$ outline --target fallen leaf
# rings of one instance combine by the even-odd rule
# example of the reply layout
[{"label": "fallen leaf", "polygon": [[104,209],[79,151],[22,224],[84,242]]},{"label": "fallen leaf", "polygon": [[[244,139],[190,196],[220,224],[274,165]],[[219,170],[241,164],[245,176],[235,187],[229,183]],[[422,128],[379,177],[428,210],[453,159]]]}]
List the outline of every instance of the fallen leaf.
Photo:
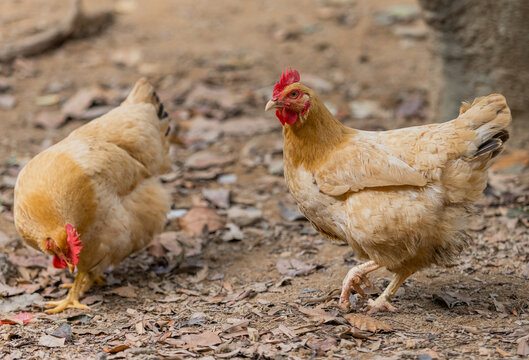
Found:
[{"label": "fallen leaf", "polygon": [[0,318],[0,325],[9,324],[13,325],[16,324],[23,325],[28,323],[35,318],[31,313],[26,313],[22,312],[12,317],[10,316],[6,316],[2,318]]},{"label": "fallen leaf", "polygon": [[251,207],[244,208],[240,206],[234,206],[229,209],[227,213],[229,221],[230,221],[241,227],[248,226],[254,224],[262,219],[262,211],[258,209]]},{"label": "fallen leaf", "polygon": [[241,230],[236,224],[232,223],[227,223],[226,225],[227,231],[224,232],[222,236],[222,240],[227,242],[231,241],[238,240],[238,241],[243,240],[244,236],[243,232]]},{"label": "fallen leaf", "polygon": [[320,307],[312,308],[306,308],[298,305],[298,311],[308,316],[309,320],[320,323],[336,322],[340,320],[337,317],[337,312],[327,312]]},{"label": "fallen leaf", "polygon": [[496,351],[503,357],[512,357],[513,355],[506,351],[502,349],[497,346],[496,347]]},{"label": "fallen leaf", "polygon": [[75,118],[83,115],[83,114],[94,102],[98,97],[101,97],[102,93],[100,89],[94,87],[90,88],[84,88],[79,90],[63,104],[61,111],[64,114]]},{"label": "fallen leaf", "polygon": [[28,267],[38,267],[46,269],[51,263],[47,257],[43,256],[21,256],[10,254],[9,257],[9,261],[13,264],[17,266]]},{"label": "fallen leaf", "polygon": [[206,331],[200,334],[195,334],[183,335],[181,338],[186,344],[192,346],[190,347],[202,346],[206,347],[220,344],[222,342],[220,338],[216,333],[210,331]]},{"label": "fallen leaf", "polygon": [[63,323],[50,334],[51,335],[58,338],[63,338],[68,342],[72,340],[72,329],[70,324],[64,323]]},{"label": "fallen leaf", "polygon": [[103,351],[109,353],[113,354],[116,353],[121,352],[125,350],[130,348],[130,346],[126,344],[122,344],[111,348],[106,348],[108,347],[103,348]]},{"label": "fallen leaf", "polygon": [[42,111],[37,114],[34,121],[35,125],[42,128],[47,129],[57,129],[66,122],[67,118],[66,114],[58,112],[50,111]]},{"label": "fallen leaf", "polygon": [[463,304],[466,302],[456,298],[453,294],[449,294],[447,291],[446,293],[442,293],[436,294],[433,295],[433,299],[435,302],[445,306],[451,310],[454,306]]},{"label": "fallen leaf", "polygon": [[123,297],[130,298],[134,298],[137,296],[136,292],[136,288],[131,286],[122,286],[108,291],[109,294],[114,294]]},{"label": "fallen leaf", "polygon": [[64,338],[60,338],[50,335],[42,335],[39,339],[38,345],[39,343],[39,345],[51,348],[60,347],[64,347],[66,339]]},{"label": "fallen leaf", "polygon": [[344,317],[351,325],[361,330],[367,330],[371,332],[376,333],[380,331],[390,332],[392,330],[391,326],[380,320],[367,315],[354,313],[344,315]]},{"label": "fallen leaf", "polygon": [[517,355],[525,356],[529,355],[529,346],[527,341],[528,339],[528,335],[518,339]]},{"label": "fallen leaf", "polygon": [[330,337],[324,340],[320,340],[316,338],[312,338],[307,341],[306,345],[310,348],[316,351],[318,356],[324,356],[322,355],[336,345],[337,342],[336,339]]},{"label": "fallen leaf", "polygon": [[8,285],[1,283],[0,284],[0,297],[3,297],[17,295],[25,292],[24,288],[20,287],[12,287]]},{"label": "fallen leaf", "polygon": [[203,189],[202,192],[206,200],[210,201],[214,205],[220,208],[226,209],[230,207],[230,191],[225,189]]},{"label": "fallen leaf", "polygon": [[209,208],[203,207],[194,207],[187,212],[183,217],[179,219],[179,223],[182,229],[188,233],[194,235],[199,235],[206,228],[208,232],[213,232],[220,229],[224,228],[224,220],[217,214],[215,210]]},{"label": "fallen leaf", "polygon": [[234,157],[230,155],[224,155],[207,151],[204,151],[195,153],[189,157],[185,162],[185,166],[190,169],[194,169],[199,170],[206,169],[213,166],[224,166],[230,164],[234,162]]},{"label": "fallen leaf", "polygon": [[14,296],[7,298],[0,298],[0,312],[7,313],[13,312],[15,311],[22,310],[34,304],[40,303],[43,301],[43,297],[37,293],[31,294],[25,294]]},{"label": "fallen leaf", "polygon": [[281,259],[277,262],[276,266],[278,270],[282,275],[293,276],[307,275],[314,271],[318,267],[315,265],[309,265],[302,262],[296,259]]}]

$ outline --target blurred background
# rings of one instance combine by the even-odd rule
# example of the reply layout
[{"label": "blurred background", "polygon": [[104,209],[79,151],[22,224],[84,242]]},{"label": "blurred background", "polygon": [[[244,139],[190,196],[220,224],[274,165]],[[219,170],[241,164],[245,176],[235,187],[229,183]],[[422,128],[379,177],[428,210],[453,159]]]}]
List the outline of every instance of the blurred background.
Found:
[{"label": "blurred background", "polygon": [[[269,329],[268,318],[302,322],[286,304],[303,298],[323,298],[339,284],[348,267],[357,263],[352,252],[336,251],[336,246],[320,238],[298,212],[286,189],[283,178],[281,125],[272,113],[264,113],[264,107],[281,72],[288,66],[301,72],[301,82],[313,88],[339,120],[350,126],[370,130],[384,130],[456,118],[461,101],[495,92],[503,93],[513,111],[514,129],[505,153],[494,166],[486,198],[479,206],[485,216],[472,226],[473,245],[454,268],[426,270],[407,282],[399,296],[409,299],[391,325],[414,331],[382,336],[383,343],[365,340],[363,348],[392,349],[436,348],[448,358],[495,355],[494,345],[516,354],[514,339],[528,333],[529,217],[529,89],[529,6],[526,0],[438,0],[311,0],[297,1],[115,0],[86,0],[79,9],[72,0],[0,0],[0,249],[18,269],[19,284],[38,284],[26,292],[48,299],[62,295],[58,280],[69,275],[53,271],[46,256],[24,246],[15,231],[12,218],[13,189],[19,170],[31,157],[65,137],[69,132],[119,104],[139,77],[145,76],[153,83],[173,121],[173,169],[163,180],[175,200],[164,239],[166,247],[141,252],[118,268],[109,285],[131,279],[145,297],[173,296],[161,310],[134,298],[111,304],[93,298],[97,310],[105,314],[106,328],[130,322],[132,306],[152,317],[169,310],[188,320],[191,308],[214,315],[213,325],[223,323],[223,316],[240,317],[251,312],[225,305],[219,315],[218,303],[204,302],[203,296],[231,296],[230,305],[244,290],[263,301],[251,306],[270,317],[252,317],[252,326]],[[311,265],[293,282],[275,262],[293,257]],[[339,327],[311,329],[321,340],[336,335],[331,345],[336,347],[344,336],[335,334]],[[460,332],[458,322],[480,329],[494,325],[507,327],[511,330]],[[477,313],[464,306],[452,306],[471,302],[459,290],[479,300]],[[93,336],[82,345],[99,344],[99,338]],[[182,258],[193,264],[175,270]],[[176,238],[186,248],[185,257],[176,244]],[[210,233],[197,238],[206,223]],[[461,346],[460,353],[443,352]],[[416,324],[424,326],[426,333],[419,333]],[[451,290],[451,304],[444,290]],[[475,336],[485,340],[476,346]]]}]

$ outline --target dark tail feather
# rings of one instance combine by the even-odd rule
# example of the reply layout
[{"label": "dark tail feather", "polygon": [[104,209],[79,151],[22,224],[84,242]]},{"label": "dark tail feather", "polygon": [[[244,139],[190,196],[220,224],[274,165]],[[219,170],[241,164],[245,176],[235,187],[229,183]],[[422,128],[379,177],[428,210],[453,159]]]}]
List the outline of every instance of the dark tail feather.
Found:
[{"label": "dark tail feather", "polygon": [[503,149],[503,145],[509,138],[509,134],[506,130],[502,130],[496,134],[490,139],[480,145],[472,159],[473,160],[490,153],[490,158],[493,158],[500,154]]}]

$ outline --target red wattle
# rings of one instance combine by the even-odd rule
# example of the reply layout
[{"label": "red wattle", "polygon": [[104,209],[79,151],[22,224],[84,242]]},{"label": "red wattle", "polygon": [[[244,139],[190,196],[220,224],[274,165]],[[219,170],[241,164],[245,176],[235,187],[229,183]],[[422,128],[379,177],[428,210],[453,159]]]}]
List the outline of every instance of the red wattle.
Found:
[{"label": "red wattle", "polygon": [[294,111],[284,108],[283,109],[282,116],[284,121],[288,124],[290,125],[294,124],[297,120],[298,118],[298,114]]},{"label": "red wattle", "polygon": [[65,261],[61,259],[56,255],[54,255],[53,260],[53,265],[55,268],[62,269],[66,268],[67,265]]}]

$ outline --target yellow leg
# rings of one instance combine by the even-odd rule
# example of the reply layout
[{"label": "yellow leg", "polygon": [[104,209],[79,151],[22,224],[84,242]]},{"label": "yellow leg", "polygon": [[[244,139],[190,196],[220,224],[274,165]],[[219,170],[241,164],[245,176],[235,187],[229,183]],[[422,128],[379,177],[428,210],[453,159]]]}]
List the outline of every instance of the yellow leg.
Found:
[{"label": "yellow leg", "polygon": [[46,311],[49,314],[53,314],[61,312],[67,308],[88,309],[88,306],[84,305],[79,302],[79,297],[83,287],[86,284],[85,279],[87,275],[87,272],[78,272],[73,283],[71,288],[67,295],[63,300],[57,301],[52,301],[47,303],[48,306],[56,306]]},{"label": "yellow leg", "polygon": [[412,273],[406,272],[402,273],[396,273],[390,283],[381,295],[375,300],[369,300],[366,308],[364,308],[364,311],[368,311],[369,314],[373,314],[382,311],[387,311],[394,312],[398,310],[389,303],[390,300],[402,284]]},{"label": "yellow leg", "polygon": [[[103,286],[107,284],[103,275],[96,275],[92,273],[88,273],[88,279],[83,280],[83,284],[81,294],[83,294],[90,290],[94,283],[99,286]],[[65,289],[69,289],[72,288],[74,283],[68,283],[66,284],[61,284],[60,287]]]}]

